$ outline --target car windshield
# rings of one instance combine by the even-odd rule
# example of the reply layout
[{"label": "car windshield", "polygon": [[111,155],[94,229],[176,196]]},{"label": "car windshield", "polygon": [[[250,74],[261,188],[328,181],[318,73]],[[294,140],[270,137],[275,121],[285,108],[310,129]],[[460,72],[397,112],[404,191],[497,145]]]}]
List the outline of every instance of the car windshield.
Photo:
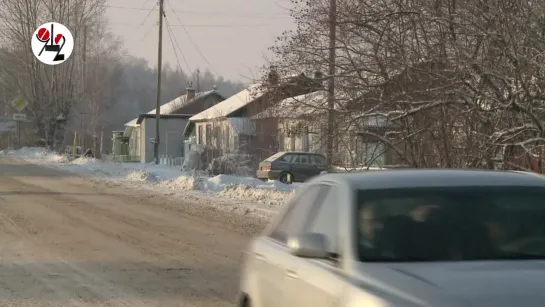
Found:
[{"label": "car windshield", "polygon": [[545,259],[545,188],[539,187],[466,187],[464,188],[435,188],[358,191],[356,207],[358,212],[355,225],[359,260],[364,261],[390,262],[431,261],[513,260],[528,259]]}]

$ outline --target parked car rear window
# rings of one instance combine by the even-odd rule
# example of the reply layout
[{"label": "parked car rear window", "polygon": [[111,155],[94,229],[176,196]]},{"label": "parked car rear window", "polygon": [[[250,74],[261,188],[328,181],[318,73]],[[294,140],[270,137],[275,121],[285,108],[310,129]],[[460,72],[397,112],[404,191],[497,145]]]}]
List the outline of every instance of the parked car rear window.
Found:
[{"label": "parked car rear window", "polygon": [[279,160],[277,161],[287,162],[291,162],[292,158],[293,160],[294,155],[290,154],[287,154],[283,156],[276,160]]},{"label": "parked car rear window", "polygon": [[416,261],[453,261],[545,259],[545,188],[537,187],[506,187],[427,188],[421,189],[402,189],[374,191],[358,191],[357,195],[355,229],[359,257],[361,261],[393,261],[397,262]]},{"label": "parked car rear window", "polygon": [[283,152],[279,152],[265,159],[264,162],[272,162],[276,160],[287,153]]}]

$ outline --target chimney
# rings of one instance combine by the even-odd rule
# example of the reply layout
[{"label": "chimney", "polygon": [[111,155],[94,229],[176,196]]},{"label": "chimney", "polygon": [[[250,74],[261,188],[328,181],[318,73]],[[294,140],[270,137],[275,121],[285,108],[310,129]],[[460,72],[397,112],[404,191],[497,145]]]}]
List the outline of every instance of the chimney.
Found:
[{"label": "chimney", "polygon": [[195,96],[196,90],[193,88],[192,83],[193,82],[189,82],[189,84],[187,88],[186,87],[186,91],[187,101],[188,101],[194,98]]},{"label": "chimney", "polygon": [[314,72],[312,87],[317,87],[318,89],[322,89],[324,84],[324,76],[322,72],[318,70]]},{"label": "chimney", "polygon": [[269,84],[273,86],[278,84],[279,80],[279,75],[276,69],[276,66],[272,66],[271,65],[270,70],[267,76],[267,80]]}]

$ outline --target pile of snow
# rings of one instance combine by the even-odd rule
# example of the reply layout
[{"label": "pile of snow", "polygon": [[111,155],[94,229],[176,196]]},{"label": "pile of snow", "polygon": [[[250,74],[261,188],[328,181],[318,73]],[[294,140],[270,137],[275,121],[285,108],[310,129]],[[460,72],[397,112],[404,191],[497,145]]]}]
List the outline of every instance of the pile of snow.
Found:
[{"label": "pile of snow", "polygon": [[189,152],[184,160],[182,167],[182,170],[187,171],[195,170],[198,169],[202,169],[202,166],[201,155],[204,151],[204,147],[198,144],[197,144],[193,146],[193,147]]},{"label": "pile of snow", "polygon": [[295,192],[296,184],[288,185],[275,181],[264,182],[255,178],[230,175],[220,175],[212,177],[208,177],[205,172],[186,172],[174,167],[151,164],[133,163],[111,163],[92,158],[81,157],[76,159],[71,159],[66,156],[56,154],[41,148],[24,148],[17,151],[1,151],[0,154],[16,156],[32,163],[60,169],[85,175],[89,175],[117,181],[127,185],[140,187],[144,185],[153,187],[152,191],[163,194],[168,193],[174,195],[178,192],[197,192],[220,197],[254,202],[259,205],[274,209],[279,207]]},{"label": "pile of snow", "polygon": [[371,167],[367,166],[357,167],[349,167],[337,166],[333,166],[333,172],[338,173],[355,172],[359,172],[374,171],[387,170],[387,168],[379,167]]},{"label": "pile of snow", "polygon": [[143,183],[148,182],[154,182],[157,180],[156,176],[148,171],[144,170],[135,170],[137,171],[133,171],[129,172],[126,176],[124,176],[125,180],[132,182],[139,182]]}]

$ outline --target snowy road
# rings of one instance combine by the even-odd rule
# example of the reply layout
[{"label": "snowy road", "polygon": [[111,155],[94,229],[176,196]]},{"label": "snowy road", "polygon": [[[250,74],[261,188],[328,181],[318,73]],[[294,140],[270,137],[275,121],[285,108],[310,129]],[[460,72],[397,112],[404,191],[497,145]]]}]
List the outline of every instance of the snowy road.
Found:
[{"label": "snowy road", "polygon": [[9,157],[0,157],[0,306],[231,306],[237,289],[237,278],[241,256],[249,237],[261,228],[265,222],[235,214],[200,209],[199,205],[188,200],[149,195],[98,181],[89,181],[76,175],[34,165]]}]

